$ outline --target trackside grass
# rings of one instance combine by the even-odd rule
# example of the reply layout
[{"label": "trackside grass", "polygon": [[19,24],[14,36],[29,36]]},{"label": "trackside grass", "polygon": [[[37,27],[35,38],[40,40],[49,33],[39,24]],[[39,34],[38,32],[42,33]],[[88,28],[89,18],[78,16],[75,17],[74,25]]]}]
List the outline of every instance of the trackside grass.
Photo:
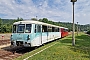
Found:
[{"label": "trackside grass", "polygon": [[71,35],[70,35],[66,37],[56,41],[49,44],[46,44],[46,45],[39,48],[31,52],[27,53],[24,55],[20,57],[19,57],[16,59],[14,60],[23,60],[24,58],[28,58],[27,57],[32,55],[33,54],[34,54],[39,51],[51,45],[52,44],[57,43],[53,46],[52,46],[49,48],[43,51],[42,52],[35,55],[29,58],[28,60],[90,60],[90,36],[87,35],[83,33],[79,33],[79,35],[75,37],[76,43],[76,45],[74,46],[72,46],[72,39]]}]

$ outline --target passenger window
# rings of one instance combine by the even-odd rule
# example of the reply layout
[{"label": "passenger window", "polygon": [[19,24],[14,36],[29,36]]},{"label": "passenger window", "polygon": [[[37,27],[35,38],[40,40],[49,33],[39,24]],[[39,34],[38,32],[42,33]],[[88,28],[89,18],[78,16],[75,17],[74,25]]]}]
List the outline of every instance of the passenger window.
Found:
[{"label": "passenger window", "polygon": [[48,32],[52,32],[52,27],[50,26],[48,26]]},{"label": "passenger window", "polygon": [[42,25],[42,32],[47,32],[47,26]]},{"label": "passenger window", "polygon": [[52,27],[52,32],[55,32],[55,27]]},{"label": "passenger window", "polygon": [[58,31],[59,33],[59,29],[58,27]]},{"label": "passenger window", "polygon": [[59,32],[59,28],[55,28],[55,32]]}]

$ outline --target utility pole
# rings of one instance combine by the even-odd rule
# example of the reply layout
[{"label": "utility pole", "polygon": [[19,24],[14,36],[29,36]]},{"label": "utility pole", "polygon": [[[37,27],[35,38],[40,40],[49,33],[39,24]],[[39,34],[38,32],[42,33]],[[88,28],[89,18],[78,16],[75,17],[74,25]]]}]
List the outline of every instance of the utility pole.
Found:
[{"label": "utility pole", "polygon": [[77,37],[78,35],[78,21],[77,23]]},{"label": "utility pole", "polygon": [[75,29],[74,18],[74,3],[78,0],[71,0],[73,7],[73,27],[72,38],[72,46],[75,46],[75,33],[74,35]]}]

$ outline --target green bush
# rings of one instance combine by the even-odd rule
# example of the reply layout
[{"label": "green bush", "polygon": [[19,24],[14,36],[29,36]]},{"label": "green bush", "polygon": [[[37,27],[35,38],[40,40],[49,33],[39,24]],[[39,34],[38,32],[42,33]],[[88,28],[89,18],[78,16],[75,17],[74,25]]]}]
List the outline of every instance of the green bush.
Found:
[{"label": "green bush", "polygon": [[86,32],[88,33],[86,34],[90,34],[90,30]]}]

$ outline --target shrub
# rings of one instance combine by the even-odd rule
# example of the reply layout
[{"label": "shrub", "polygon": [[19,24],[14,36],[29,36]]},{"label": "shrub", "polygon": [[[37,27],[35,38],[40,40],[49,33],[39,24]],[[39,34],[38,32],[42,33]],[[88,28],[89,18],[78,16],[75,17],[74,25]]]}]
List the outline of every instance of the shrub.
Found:
[{"label": "shrub", "polygon": [[86,32],[88,33],[86,34],[90,34],[90,30]]}]

